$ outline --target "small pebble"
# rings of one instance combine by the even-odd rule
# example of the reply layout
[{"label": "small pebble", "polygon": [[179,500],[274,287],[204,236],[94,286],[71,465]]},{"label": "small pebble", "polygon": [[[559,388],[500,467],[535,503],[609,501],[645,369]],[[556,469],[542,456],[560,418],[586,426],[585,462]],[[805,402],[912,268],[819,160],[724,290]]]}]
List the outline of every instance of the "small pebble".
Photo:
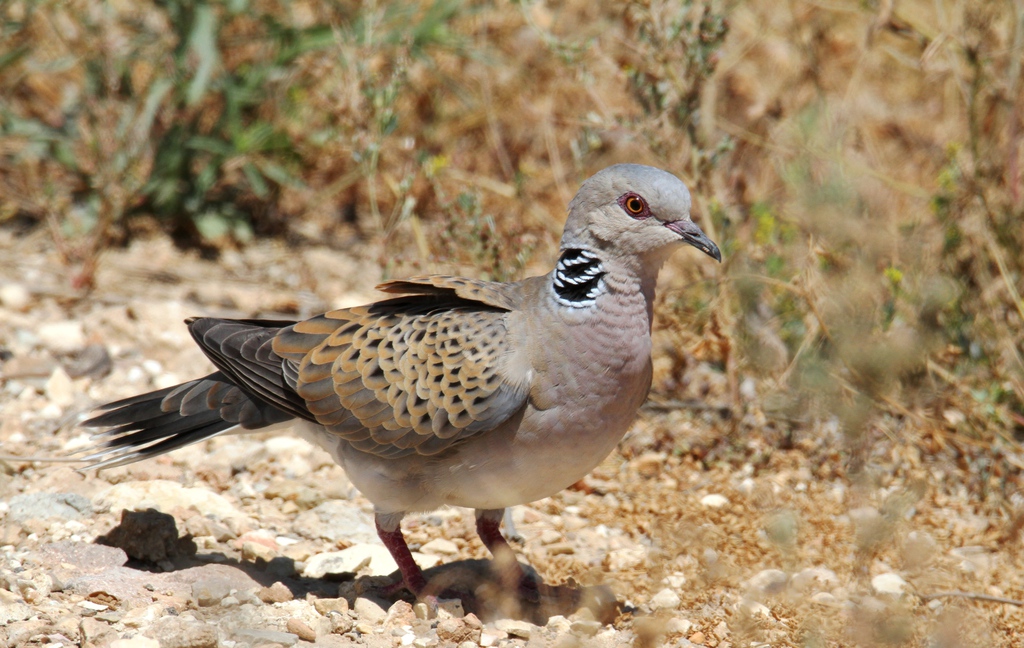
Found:
[{"label": "small pebble", "polygon": [[746,582],[746,587],[759,595],[773,595],[778,594],[785,590],[790,578],[785,572],[775,569],[767,569],[759,572]]},{"label": "small pebble", "polygon": [[257,592],[257,597],[265,603],[280,603],[293,600],[293,595],[290,589],[281,582],[276,582],[269,587],[264,587]]},{"label": "small pebble", "polygon": [[31,300],[31,294],[22,284],[10,283],[0,284],[0,304],[13,311],[25,311]]},{"label": "small pebble", "polygon": [[319,614],[326,616],[331,612],[335,612],[343,614],[348,612],[349,608],[348,601],[344,598],[319,598],[313,600],[313,606]]},{"label": "small pebble", "polygon": [[584,637],[593,637],[603,628],[603,624],[595,620],[590,620],[580,619],[572,622],[570,628],[572,633]]},{"label": "small pebble", "polygon": [[423,602],[417,602],[414,606],[414,613],[417,619],[425,621],[430,619],[431,611],[429,607]]},{"label": "small pebble", "polygon": [[459,548],[453,541],[443,538],[436,538],[423,545],[420,549],[421,553],[433,555],[455,555],[459,553]]},{"label": "small pebble", "polygon": [[484,648],[491,646],[495,646],[502,640],[507,638],[508,636],[506,632],[495,630],[484,630],[481,635],[479,645]]},{"label": "small pebble", "polygon": [[316,640],[316,633],[303,620],[296,618],[289,618],[286,624],[287,631],[296,635],[300,639],[304,641],[313,642]]},{"label": "small pebble", "polygon": [[709,508],[721,508],[727,505],[729,502],[728,498],[720,494],[710,494],[701,498],[700,503],[702,505]]},{"label": "small pebble", "polygon": [[36,328],[36,333],[43,346],[57,353],[67,353],[78,350],[84,347],[86,343],[85,335],[82,323],[77,321],[59,321],[45,323]]},{"label": "small pebble", "polygon": [[261,560],[268,563],[274,559],[278,555],[276,551],[265,545],[257,542],[249,541],[243,542],[241,550],[243,559],[249,562],[255,562]]},{"label": "small pebble", "polygon": [[504,632],[511,637],[516,637],[524,639],[529,639],[531,635],[538,631],[538,627],[525,621],[510,619],[499,619],[495,624],[496,629]]},{"label": "small pebble", "polygon": [[871,585],[876,594],[895,596],[900,596],[905,593],[908,584],[903,578],[894,573],[883,573],[872,578]]},{"label": "small pebble", "polygon": [[810,600],[814,603],[829,607],[835,607],[838,605],[838,601],[835,596],[828,592],[818,592],[811,596]]},{"label": "small pebble", "polygon": [[802,570],[794,574],[791,580],[791,584],[797,591],[805,591],[812,588],[819,589],[826,587],[835,587],[839,582],[836,573],[830,569],[822,567],[815,567]]},{"label": "small pebble", "polygon": [[555,615],[548,618],[545,628],[551,631],[559,634],[563,634],[571,630],[571,623],[563,616],[559,615]]},{"label": "small pebble", "polygon": [[358,619],[373,624],[381,622],[386,618],[387,612],[380,602],[366,597],[360,597],[355,600],[353,609]]},{"label": "small pebble", "polygon": [[650,607],[654,610],[674,610],[680,606],[681,600],[678,594],[669,588],[664,588],[653,596],[650,601]]},{"label": "small pebble", "polygon": [[714,632],[715,636],[720,639],[723,640],[727,638],[729,634],[729,630],[727,625],[725,621],[722,621],[715,627]]},{"label": "small pebble", "polygon": [[46,395],[52,404],[62,408],[69,406],[74,402],[74,387],[71,379],[63,368],[59,367],[55,368],[47,381],[45,388]]},{"label": "small pebble", "polygon": [[373,634],[373,625],[365,621],[360,621],[355,624],[355,630],[359,633],[364,635],[368,635]]},{"label": "small pebble", "polygon": [[763,604],[749,599],[744,599],[737,607],[740,611],[749,617],[766,619],[771,618],[771,612],[769,608]]}]

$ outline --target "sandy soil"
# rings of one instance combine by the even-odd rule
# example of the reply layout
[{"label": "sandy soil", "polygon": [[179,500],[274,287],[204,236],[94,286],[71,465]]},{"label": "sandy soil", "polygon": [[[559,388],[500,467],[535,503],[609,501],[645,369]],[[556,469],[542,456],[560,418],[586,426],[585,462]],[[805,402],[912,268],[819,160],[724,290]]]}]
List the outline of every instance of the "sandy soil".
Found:
[{"label": "sandy soil", "polygon": [[[1012,646],[1024,643],[1024,581],[1019,540],[1005,528],[1005,515],[964,488],[965,471],[884,436],[869,442],[856,474],[834,421],[784,421],[765,414],[755,378],[741,377],[742,414],[729,416],[725,379],[716,368],[694,361],[675,391],[651,396],[667,406],[647,407],[623,444],[590,477],[555,497],[514,509],[520,559],[536,568],[546,584],[540,606],[519,605],[487,574],[487,553],[474,534],[471,511],[447,510],[406,519],[406,533],[423,565],[455,565],[436,572],[466,593],[461,601],[444,601],[436,615],[407,597],[386,593],[393,567],[373,532],[371,508],[324,453],[291,436],[250,435],[220,438],[129,467],[80,473],[68,465],[9,459],[0,462],[0,639],[5,645],[172,646],[324,645],[417,646],[865,646],[869,645]],[[66,457],[88,441],[74,425],[94,404],[179,382],[209,369],[180,321],[190,315],[299,317],[372,298],[374,254],[260,244],[212,263],[179,251],[161,237],[104,254],[93,293],[83,297],[72,291],[44,233],[20,235],[0,229],[0,455]]]}]

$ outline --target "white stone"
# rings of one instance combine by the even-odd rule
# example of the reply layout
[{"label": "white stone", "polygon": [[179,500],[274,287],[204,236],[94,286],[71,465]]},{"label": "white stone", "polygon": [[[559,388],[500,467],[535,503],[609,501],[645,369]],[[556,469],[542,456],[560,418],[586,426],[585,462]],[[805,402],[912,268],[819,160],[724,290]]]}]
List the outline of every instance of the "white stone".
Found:
[{"label": "white stone", "polygon": [[882,522],[882,515],[875,507],[866,506],[852,509],[848,511],[849,518],[858,530],[865,529],[873,529]]},{"label": "white stone", "polygon": [[223,496],[202,488],[187,488],[178,483],[167,480],[123,482],[101,492],[93,502],[99,511],[110,511],[118,515],[121,509],[134,510],[142,510],[153,508],[168,513],[178,507],[186,509],[195,508],[199,513],[221,519],[244,517],[243,513],[236,508]]},{"label": "white stone", "polygon": [[6,283],[0,286],[0,304],[13,311],[25,311],[31,300],[31,294],[25,287],[20,284],[14,283]]},{"label": "white stone", "polygon": [[93,612],[98,612],[107,610],[109,607],[108,605],[94,602],[89,600],[83,600],[79,602],[78,601],[77,606]]},{"label": "white stone", "polygon": [[990,567],[991,558],[989,554],[989,550],[983,547],[970,545],[968,546],[958,547],[950,550],[949,554],[959,559],[960,562],[958,566],[960,570],[966,573],[971,573],[988,571]]},{"label": "white stone", "polygon": [[359,597],[354,602],[353,609],[358,619],[375,624],[382,622],[387,616],[387,611],[377,600],[365,597]]},{"label": "white stone", "polygon": [[458,554],[459,550],[458,546],[453,541],[443,538],[434,538],[420,547],[420,552],[429,555],[454,555]]},{"label": "white stone", "polygon": [[495,628],[505,633],[510,637],[515,637],[525,639],[529,639],[531,635],[538,631],[539,627],[528,622],[524,621],[504,618],[506,619],[500,619],[495,622]]},{"label": "white stone", "polygon": [[321,578],[328,574],[355,573],[359,572],[365,568],[369,568],[371,575],[387,575],[398,569],[397,564],[384,545],[358,544],[341,551],[320,553],[313,556],[307,560],[303,575],[308,578]]},{"label": "white stone", "polygon": [[755,481],[750,477],[745,477],[740,483],[737,488],[741,493],[749,497],[753,494],[755,489],[756,485]]},{"label": "white stone", "polygon": [[548,618],[545,628],[559,634],[563,634],[569,632],[571,628],[571,623],[563,615],[555,615]]},{"label": "white stone", "polygon": [[686,577],[683,573],[675,572],[665,577],[664,581],[667,586],[676,590],[681,589],[687,581]]},{"label": "white stone", "polygon": [[74,400],[74,387],[71,379],[64,369],[58,366],[52,373],[47,381],[45,388],[45,393],[51,404],[63,408],[72,404]]},{"label": "white stone", "polygon": [[780,593],[786,588],[789,578],[785,572],[775,569],[766,569],[753,576],[745,583],[748,589],[763,595],[771,595]]},{"label": "white stone", "polygon": [[163,364],[154,359],[144,359],[141,365],[144,371],[151,377],[155,377],[163,372]]},{"label": "white stone", "polygon": [[51,420],[60,418],[63,414],[63,409],[55,403],[49,403],[39,410],[38,411],[38,417],[42,419]]},{"label": "white stone", "polygon": [[769,608],[761,603],[749,599],[745,599],[738,604],[738,609],[749,617],[767,619],[771,619],[771,612]]},{"label": "white stone", "polygon": [[791,583],[794,588],[799,591],[805,591],[812,588],[816,590],[835,587],[840,583],[835,572],[830,569],[823,567],[814,567],[805,569],[793,575]]},{"label": "white stone", "polygon": [[872,578],[871,585],[876,594],[884,594],[894,596],[901,596],[905,591],[908,585],[904,579],[895,573],[883,573]]},{"label": "white stone", "polygon": [[71,438],[62,445],[62,450],[68,454],[72,454],[82,449],[93,446],[92,434],[83,432]]},{"label": "white stone", "polygon": [[829,607],[837,607],[839,604],[835,596],[828,592],[818,592],[811,596],[810,600],[814,603]]},{"label": "white stone", "polygon": [[693,623],[689,620],[676,617],[672,617],[666,624],[666,631],[668,634],[687,635],[693,627]]},{"label": "white stone", "polygon": [[631,569],[645,562],[647,557],[647,552],[645,548],[641,546],[635,546],[637,547],[616,549],[609,552],[606,559],[608,570],[612,572],[619,572]]},{"label": "white stone", "polygon": [[54,352],[65,353],[81,349],[86,345],[86,340],[83,327],[81,322],[68,320],[42,324],[35,332],[44,346]]},{"label": "white stone", "polygon": [[0,627],[5,626],[12,622],[23,621],[31,617],[33,613],[32,607],[20,600],[6,601],[0,597]]},{"label": "white stone", "polygon": [[650,607],[654,610],[673,610],[678,608],[681,603],[679,595],[670,588],[666,588],[661,590],[652,597],[650,601]]},{"label": "white stone", "polygon": [[[366,568],[368,575],[385,576],[393,573],[399,568],[388,550],[381,544],[360,543],[340,551],[320,553],[309,558],[303,571],[304,576],[310,578],[322,578],[325,574],[359,573]],[[427,556],[418,552],[413,552],[413,558],[421,568],[427,569],[438,564],[439,558],[435,556]]]},{"label": "white stone", "polygon": [[727,505],[729,502],[728,498],[720,494],[708,494],[701,498],[700,503],[702,505],[709,508],[721,508]]}]

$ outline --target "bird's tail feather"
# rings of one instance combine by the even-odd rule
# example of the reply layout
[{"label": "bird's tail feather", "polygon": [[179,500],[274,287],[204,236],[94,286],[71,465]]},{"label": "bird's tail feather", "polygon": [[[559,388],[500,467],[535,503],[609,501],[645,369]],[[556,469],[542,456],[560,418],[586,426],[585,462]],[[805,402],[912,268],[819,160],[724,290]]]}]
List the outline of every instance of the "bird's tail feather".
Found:
[{"label": "bird's tail feather", "polygon": [[237,427],[247,430],[263,429],[293,419],[291,415],[250,395],[219,371],[201,379],[102,405],[97,410],[101,412],[81,424],[84,428],[109,428],[93,435],[94,445],[82,450],[78,461],[89,462],[88,468],[104,468],[120,466],[153,457],[209,438]]}]

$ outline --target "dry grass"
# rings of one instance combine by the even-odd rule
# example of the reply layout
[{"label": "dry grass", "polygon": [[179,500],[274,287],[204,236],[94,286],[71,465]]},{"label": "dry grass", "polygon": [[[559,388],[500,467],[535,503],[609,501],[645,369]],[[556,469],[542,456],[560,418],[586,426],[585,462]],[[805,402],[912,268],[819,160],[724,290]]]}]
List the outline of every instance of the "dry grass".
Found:
[{"label": "dry grass", "polygon": [[[1024,182],[1020,176],[1024,3],[987,1],[689,3],[677,0],[618,3],[337,2],[260,0],[234,15],[222,4],[206,5],[219,25],[214,56],[204,49],[187,3],[7,2],[0,9],[5,38],[0,60],[0,222],[9,227],[50,226],[76,289],[90,285],[101,250],[160,226],[186,244],[220,250],[245,243],[252,234],[344,247],[356,236],[379,246],[383,274],[451,270],[505,279],[542,265],[552,256],[565,206],[580,179],[614,161],[646,162],[680,173],[694,190],[696,216],[722,247],[726,261],[719,269],[680,254],[662,282],[655,401],[708,400],[730,412],[726,421],[689,414],[657,417],[623,452],[664,451],[686,470],[783,470],[788,453],[800,453],[827,478],[847,480],[860,502],[902,519],[911,508],[943,528],[950,497],[992,523],[985,537],[1012,564],[1017,561],[1023,517],[1020,438],[1024,431]],[[949,633],[964,620],[947,615],[932,623],[898,609],[872,640],[857,630],[878,620],[818,619],[790,601],[805,645],[914,641],[959,646]],[[904,526],[895,523],[864,536],[848,568],[864,570],[881,555],[895,562],[908,541]],[[1006,639],[1014,627],[989,606],[964,605],[957,611]],[[837,510],[795,513],[821,537],[829,537]],[[1019,572],[985,585],[986,592],[1024,599]],[[157,179],[193,202],[162,202]],[[781,562],[812,550],[800,535]],[[732,515],[764,527],[759,511],[735,510]],[[956,586],[940,567],[934,589]],[[188,157],[181,167],[167,167],[174,154]],[[208,62],[212,81],[196,82]]]}]

